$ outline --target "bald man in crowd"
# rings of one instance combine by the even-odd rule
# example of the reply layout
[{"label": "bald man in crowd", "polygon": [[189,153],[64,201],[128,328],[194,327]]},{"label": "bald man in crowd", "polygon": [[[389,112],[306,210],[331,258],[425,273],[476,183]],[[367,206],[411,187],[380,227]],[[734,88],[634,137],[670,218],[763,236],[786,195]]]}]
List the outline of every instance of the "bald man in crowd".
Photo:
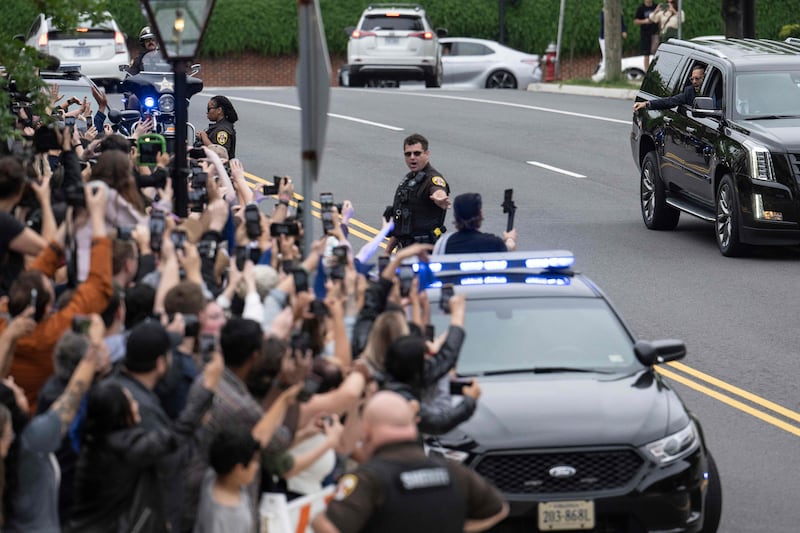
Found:
[{"label": "bald man in crowd", "polygon": [[459,463],[426,456],[419,441],[414,408],[401,396],[391,391],[380,391],[369,401],[364,411],[363,451],[369,459],[352,473],[341,478],[334,496],[326,510],[315,517],[312,525],[316,533],[394,532],[445,533],[477,532],[487,530],[508,515],[508,506],[497,489],[482,477]]}]

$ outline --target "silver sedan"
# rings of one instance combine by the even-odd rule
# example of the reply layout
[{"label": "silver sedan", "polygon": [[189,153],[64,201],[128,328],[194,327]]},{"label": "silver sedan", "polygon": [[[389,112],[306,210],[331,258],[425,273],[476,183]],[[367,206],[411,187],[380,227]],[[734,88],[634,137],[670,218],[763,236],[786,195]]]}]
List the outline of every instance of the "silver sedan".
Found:
[{"label": "silver sedan", "polygon": [[443,84],[450,87],[527,89],[528,84],[540,82],[542,78],[539,55],[529,54],[505,46],[495,41],[471,38],[442,38],[439,43],[442,48]]}]

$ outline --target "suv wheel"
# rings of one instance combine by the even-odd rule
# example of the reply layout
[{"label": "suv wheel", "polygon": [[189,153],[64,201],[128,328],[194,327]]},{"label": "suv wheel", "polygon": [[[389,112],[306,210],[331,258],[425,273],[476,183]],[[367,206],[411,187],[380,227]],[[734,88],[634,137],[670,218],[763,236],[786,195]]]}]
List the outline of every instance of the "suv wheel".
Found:
[{"label": "suv wheel", "polygon": [[436,67],[434,71],[430,76],[426,76],[425,83],[427,88],[437,88],[441,87],[443,78],[443,70],[441,62],[439,62]]},{"label": "suv wheel", "polygon": [[716,533],[720,522],[722,507],[722,489],[718,471],[712,455],[709,452],[707,456],[708,464],[708,468],[709,482],[705,498],[704,511],[704,521],[701,533]]},{"label": "suv wheel", "polygon": [[681,212],[666,204],[666,196],[663,183],[660,176],[657,155],[653,150],[646,155],[642,166],[640,182],[640,199],[643,221],[648,229],[657,230],[672,230],[677,226]]},{"label": "suv wheel", "polygon": [[747,247],[739,241],[739,209],[737,196],[732,177],[726,174],[721,181],[716,196],[716,220],[715,224],[717,241],[721,254],[727,257],[734,257],[744,254]]}]

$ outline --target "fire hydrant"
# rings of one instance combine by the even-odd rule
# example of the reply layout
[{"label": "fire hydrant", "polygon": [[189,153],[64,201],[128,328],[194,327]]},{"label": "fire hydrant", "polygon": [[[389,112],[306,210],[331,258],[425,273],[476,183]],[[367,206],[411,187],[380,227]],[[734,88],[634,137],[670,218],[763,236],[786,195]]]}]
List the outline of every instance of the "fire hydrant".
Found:
[{"label": "fire hydrant", "polygon": [[555,43],[551,42],[545,51],[544,58],[544,82],[551,82],[555,80],[557,49]]}]

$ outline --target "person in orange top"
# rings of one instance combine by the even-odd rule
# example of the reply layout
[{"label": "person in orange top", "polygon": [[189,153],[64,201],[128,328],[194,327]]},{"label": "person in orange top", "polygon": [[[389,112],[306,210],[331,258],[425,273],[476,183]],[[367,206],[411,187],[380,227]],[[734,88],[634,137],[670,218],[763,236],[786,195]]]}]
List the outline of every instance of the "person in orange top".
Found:
[{"label": "person in orange top", "polygon": [[[33,332],[18,339],[9,369],[3,368],[3,376],[10,374],[25,392],[31,405],[35,404],[39,390],[54,370],[53,361],[53,350],[61,335],[71,326],[73,317],[79,315],[100,314],[105,310],[112,294],[112,243],[105,231],[106,188],[87,185],[85,189],[87,210],[91,221],[92,235],[90,269],[87,279],[77,287],[68,304],[56,312],[52,312],[55,296],[52,278],[55,272],[63,263],[63,249],[60,243],[53,242],[38,255],[27,270],[14,281],[9,290],[8,311],[12,317],[22,313],[35,300],[34,318],[37,323]],[[58,233],[63,237],[63,228]]]}]

